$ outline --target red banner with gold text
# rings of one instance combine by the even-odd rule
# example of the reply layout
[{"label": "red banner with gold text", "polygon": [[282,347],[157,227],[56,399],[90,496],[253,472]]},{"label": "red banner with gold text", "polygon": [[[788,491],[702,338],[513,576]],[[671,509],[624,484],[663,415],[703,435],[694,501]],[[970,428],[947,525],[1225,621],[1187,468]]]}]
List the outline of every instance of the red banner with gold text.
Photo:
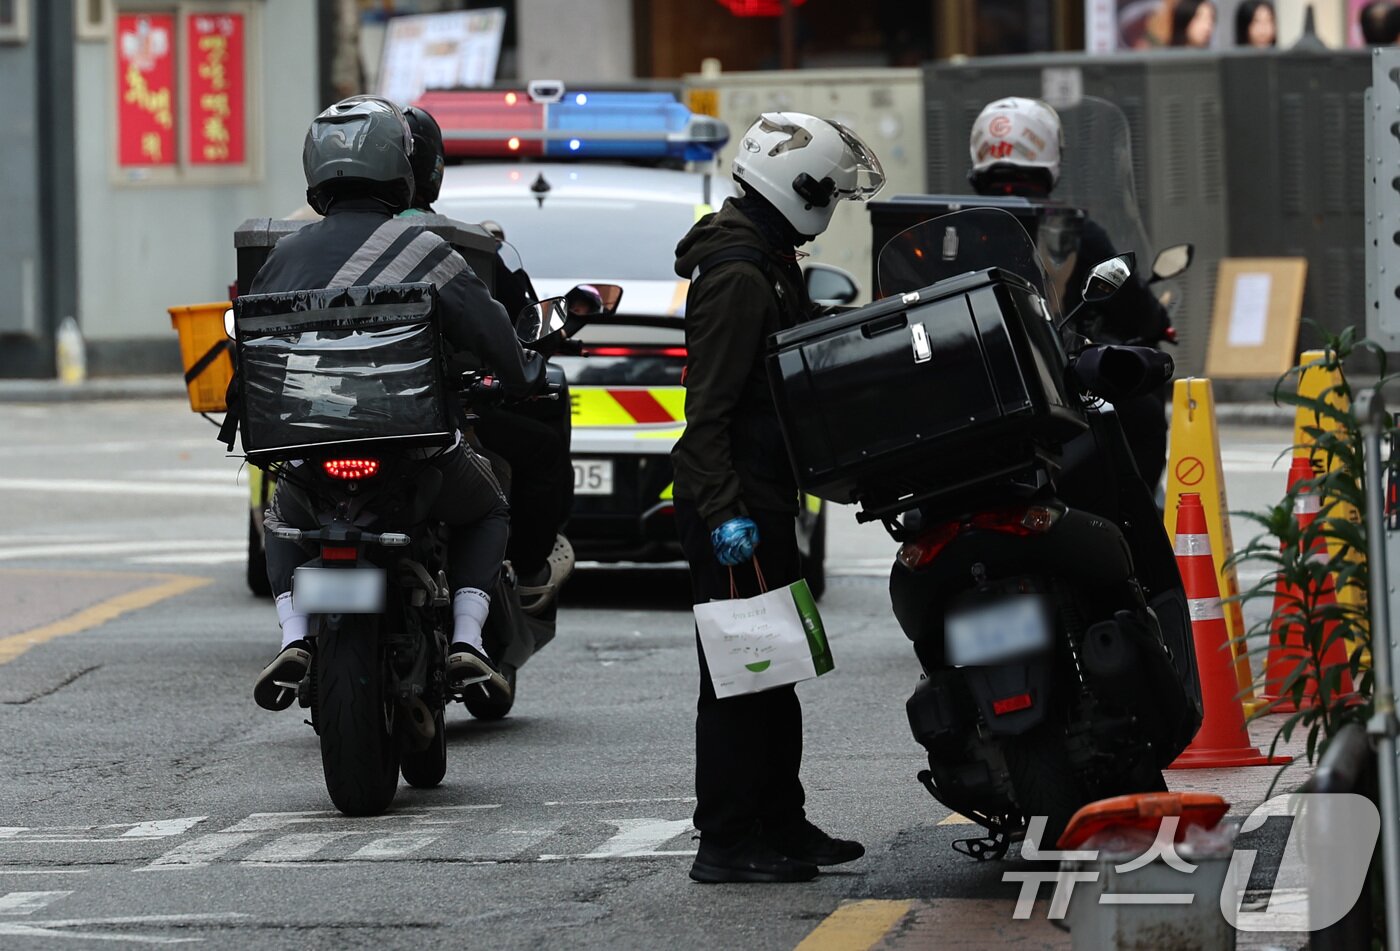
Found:
[{"label": "red banner with gold text", "polygon": [[245,118],[244,19],[242,14],[202,14],[188,16],[187,55],[187,81],[190,163],[197,165],[235,165],[244,163],[246,147]]},{"label": "red banner with gold text", "polygon": [[116,22],[117,48],[117,117],[118,161],[121,166],[165,166],[174,164],[177,156],[174,122],[175,96],[175,72],[174,49],[176,18],[173,14],[120,14]]}]

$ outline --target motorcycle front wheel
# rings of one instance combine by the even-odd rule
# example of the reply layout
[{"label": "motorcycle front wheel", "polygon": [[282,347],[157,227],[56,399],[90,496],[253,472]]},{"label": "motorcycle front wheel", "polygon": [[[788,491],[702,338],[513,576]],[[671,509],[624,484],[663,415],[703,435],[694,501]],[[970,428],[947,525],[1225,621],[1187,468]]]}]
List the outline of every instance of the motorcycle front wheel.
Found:
[{"label": "motorcycle front wheel", "polygon": [[386,675],[384,653],[379,637],[380,619],[377,615],[342,615],[337,624],[324,624],[315,653],[318,723],[324,776],[328,792],[338,811],[351,816],[377,815],[385,811],[393,801],[398,786],[399,760],[394,734],[392,706],[385,696]]}]

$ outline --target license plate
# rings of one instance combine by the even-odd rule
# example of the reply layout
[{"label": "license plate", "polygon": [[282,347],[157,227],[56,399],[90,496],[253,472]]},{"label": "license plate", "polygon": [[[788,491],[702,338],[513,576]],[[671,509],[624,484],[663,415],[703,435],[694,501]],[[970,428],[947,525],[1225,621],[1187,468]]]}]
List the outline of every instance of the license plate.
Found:
[{"label": "license plate", "polygon": [[293,606],[295,611],[304,614],[373,614],[381,612],[384,607],[386,585],[385,572],[377,568],[338,569],[303,566],[296,569],[293,578]]},{"label": "license plate", "polygon": [[1051,625],[1044,602],[1038,597],[1016,595],[985,605],[948,614],[945,623],[947,660],[954,666],[984,666],[1048,648],[1051,643]]},{"label": "license plate", "polygon": [[613,462],[609,460],[576,460],[572,462],[574,478],[574,492],[578,495],[609,495],[613,493]]}]

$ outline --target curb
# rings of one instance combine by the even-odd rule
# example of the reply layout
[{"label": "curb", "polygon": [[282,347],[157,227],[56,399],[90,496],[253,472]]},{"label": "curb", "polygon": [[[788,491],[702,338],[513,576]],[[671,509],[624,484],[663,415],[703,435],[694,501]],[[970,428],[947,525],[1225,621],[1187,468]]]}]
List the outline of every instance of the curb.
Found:
[{"label": "curb", "polygon": [[169,376],[127,377],[92,379],[76,384],[66,384],[53,380],[0,380],[0,403],[56,403],[131,400],[184,399],[188,393],[183,380],[178,374]]}]

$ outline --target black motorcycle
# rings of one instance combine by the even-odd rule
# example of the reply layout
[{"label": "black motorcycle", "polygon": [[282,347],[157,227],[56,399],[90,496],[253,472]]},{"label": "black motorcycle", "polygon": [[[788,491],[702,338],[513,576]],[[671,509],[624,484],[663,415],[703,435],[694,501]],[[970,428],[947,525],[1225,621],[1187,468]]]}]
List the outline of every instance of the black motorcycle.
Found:
[{"label": "black motorcycle", "polygon": [[[1111,404],[1160,387],[1172,375],[1171,359],[1151,348],[1096,345],[1073,331],[1078,313],[1059,319],[1053,293],[1026,230],[1005,211],[971,210],[918,225],[886,245],[879,264],[883,292],[896,294],[951,277],[947,241],[954,230],[962,246],[982,248],[1025,278],[1045,302],[1045,333],[1031,334],[1046,368],[1060,376],[1083,425],[1075,434],[1039,447],[1030,464],[1004,477],[925,497],[894,530],[901,546],[889,581],[894,614],[915,648],[925,674],[906,707],[913,735],[928,751],[930,768],[918,778],[940,802],[986,827],[988,836],[959,842],[960,850],[979,858],[999,858],[1035,817],[1046,817],[1040,845],[1050,849],[1078,808],[1112,795],[1166,790],[1161,771],[1186,747],[1201,722],[1201,700],[1187,603],[1171,549],[1148,488],[1139,476]],[[1109,299],[1130,276],[1134,258],[1129,254],[1095,265],[1083,293],[1084,308]],[[1162,254],[1162,270],[1181,260],[1178,248]]]},{"label": "black motorcycle", "polygon": [[[523,612],[508,565],[497,584],[482,640],[513,688],[506,697],[489,694],[480,682],[448,683],[445,667],[452,627],[445,527],[426,516],[442,485],[432,458],[456,443],[462,411],[505,399],[501,382],[485,372],[449,373],[436,323],[436,295],[431,285],[417,284],[241,296],[230,327],[238,344],[240,421],[246,458],[277,477],[284,523],[268,527],[278,537],[302,545],[310,559],[293,573],[293,597],[297,610],[308,615],[316,648],[305,680],[280,685],[295,692],[319,738],[327,790],[336,808],[348,815],[373,815],[387,810],[396,794],[399,774],[413,787],[435,787],[445,775],[447,755],[444,715],[447,702],[460,699],[477,718],[503,718],[513,705],[517,669],[554,637],[553,609],[536,618]],[[516,326],[525,344],[545,349],[563,334],[562,297],[528,307]],[[563,373],[552,366],[542,398],[557,399],[564,387]]]}]

